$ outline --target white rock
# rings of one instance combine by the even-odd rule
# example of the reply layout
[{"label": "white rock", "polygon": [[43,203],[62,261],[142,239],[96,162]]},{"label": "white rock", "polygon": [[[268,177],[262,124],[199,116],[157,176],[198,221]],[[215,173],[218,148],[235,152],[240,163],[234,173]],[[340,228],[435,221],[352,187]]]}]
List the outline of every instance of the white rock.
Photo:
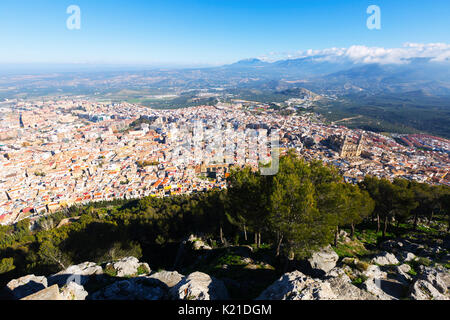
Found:
[{"label": "white rock", "polygon": [[411,289],[410,296],[412,299],[417,300],[449,300],[449,298],[440,293],[432,284],[427,281],[421,280],[417,280],[413,285]]},{"label": "white rock", "polygon": [[363,284],[363,288],[368,292],[374,295],[378,298],[382,300],[395,300],[395,298],[391,296],[384,292],[381,288],[380,280],[378,279],[371,278],[366,280]]},{"label": "white rock", "polygon": [[343,268],[336,267],[329,271],[327,275],[327,276],[337,278],[337,277],[341,277],[343,279],[347,282],[351,282],[351,280],[345,271],[345,269],[343,269],[349,266],[345,266],[344,268]]},{"label": "white rock", "polygon": [[411,269],[411,267],[407,264],[403,264],[401,265],[396,267],[396,270],[398,274],[397,279],[398,277],[398,280],[405,284],[409,284],[409,283],[412,279],[412,278],[408,273]]},{"label": "white rock", "polygon": [[123,277],[134,276],[138,275],[138,270],[140,267],[144,267],[150,274],[151,269],[147,263],[139,263],[138,259],[134,257],[127,257],[113,263],[110,263],[106,266],[112,266],[117,273],[117,277]]},{"label": "white rock", "polygon": [[226,300],[229,298],[227,290],[224,284],[221,280],[216,279],[204,273],[198,272],[194,272],[187,277],[181,280],[177,285],[172,288],[170,292],[173,297],[178,300]]},{"label": "white rock", "polygon": [[305,275],[299,271],[295,271],[284,275],[273,284],[261,293],[257,300],[365,300],[376,299],[375,297],[351,284],[349,278],[335,269],[330,272],[333,276],[326,280],[314,279]]},{"label": "white rock", "polygon": [[447,292],[447,286],[445,282],[443,280],[441,276],[441,273],[434,268],[424,266],[420,266],[419,269],[419,279],[423,280],[428,282],[441,293],[444,294]]},{"label": "white rock", "polygon": [[373,263],[384,266],[385,265],[395,265],[399,264],[399,262],[395,256],[395,255],[392,254],[387,252],[383,252],[383,253],[379,255],[372,259],[372,263]]},{"label": "white rock", "polygon": [[61,296],[63,300],[85,300],[88,295],[88,293],[84,288],[84,287],[74,282],[70,282],[70,283],[62,288],[60,292]]},{"label": "white rock", "polygon": [[336,253],[331,247],[332,246],[329,246],[313,254],[311,258],[309,259],[308,260],[312,268],[315,269],[321,270],[327,273],[333,269],[335,267],[339,257]]},{"label": "white rock", "polygon": [[410,252],[404,251],[402,251],[399,255],[399,259],[404,262],[406,262],[413,261],[417,259],[416,255]]},{"label": "white rock", "polygon": [[66,269],[55,274],[49,277],[49,284],[57,284],[62,287],[70,282],[75,282],[81,285],[85,285],[89,280],[91,276],[99,275],[103,274],[102,268],[95,263],[91,262],[85,262],[80,264],[71,266]]},{"label": "white rock", "polygon": [[375,265],[369,265],[367,269],[361,273],[365,276],[365,277],[373,279],[383,279],[387,278],[387,273],[382,271],[381,270],[379,266]]},{"label": "white rock", "polygon": [[184,276],[175,271],[174,272],[166,271],[162,271],[151,275],[149,278],[157,279],[165,284],[170,288],[171,288],[178,284],[184,277]]},{"label": "white rock", "polygon": [[163,300],[166,296],[166,291],[158,284],[157,280],[146,277],[138,277],[134,278],[115,282],[109,286],[97,292],[92,295],[92,300]]},{"label": "white rock", "polygon": [[15,298],[20,299],[31,295],[44,289],[48,287],[48,283],[47,278],[43,276],[28,275],[26,276],[12,280],[6,286],[11,292]]}]

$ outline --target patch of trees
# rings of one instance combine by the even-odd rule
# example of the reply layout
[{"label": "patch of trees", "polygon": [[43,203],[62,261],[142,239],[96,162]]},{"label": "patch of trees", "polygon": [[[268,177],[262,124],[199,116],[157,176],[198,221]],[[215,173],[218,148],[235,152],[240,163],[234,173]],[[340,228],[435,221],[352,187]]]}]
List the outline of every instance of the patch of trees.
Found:
[{"label": "patch of trees", "polygon": [[449,218],[447,232],[450,231],[450,203],[449,205],[450,189],[448,186],[434,186],[427,184],[401,179],[395,179],[392,183],[386,179],[379,179],[375,177],[367,176],[360,185],[361,188],[368,191],[370,195],[375,201],[376,205],[372,219],[377,221],[377,232],[383,223],[382,231],[384,237],[392,221],[396,221],[397,225],[413,218],[414,229],[417,229],[418,219],[421,218],[426,219],[429,226],[435,215],[445,215]]},{"label": "patch of trees", "polygon": [[229,186],[227,198],[229,220],[240,227],[246,233],[248,229],[255,234],[255,245],[260,246],[262,237],[266,237],[266,243],[271,243],[276,249],[276,256],[283,254],[292,261],[295,257],[305,258],[318,249],[333,242],[342,227],[349,226],[353,227],[371,214],[375,206],[367,191],[362,190],[357,186],[346,184],[336,168],[324,166],[320,161],[307,162],[290,152],[280,159],[279,173],[275,176],[263,176],[249,169],[239,170],[232,172],[229,179]]}]

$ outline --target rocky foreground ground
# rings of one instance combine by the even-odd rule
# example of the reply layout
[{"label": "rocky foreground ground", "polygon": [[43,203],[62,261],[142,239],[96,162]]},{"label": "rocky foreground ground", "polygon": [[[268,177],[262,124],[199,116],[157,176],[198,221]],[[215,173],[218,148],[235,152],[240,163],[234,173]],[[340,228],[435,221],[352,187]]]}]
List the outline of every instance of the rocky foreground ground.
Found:
[{"label": "rocky foreground ground", "polygon": [[[427,248],[422,245],[407,240],[389,241],[382,243],[381,247],[384,251],[373,257],[370,262],[362,261],[357,258],[339,258],[335,251],[329,247],[317,252],[308,260],[309,268],[308,274],[299,270],[286,273],[260,293],[258,300],[396,300],[401,299],[424,300],[450,300],[450,270],[438,263],[425,263],[426,256],[443,249],[441,247]],[[193,272],[185,276],[175,271],[162,271],[152,272],[148,264],[139,262],[137,258],[129,257],[118,261],[100,265],[90,262],[75,265],[49,277],[30,275],[10,281],[4,290],[11,299],[34,300],[226,300],[230,298],[226,282],[202,272]],[[193,245],[198,249],[210,249],[197,239]],[[245,258],[248,264],[245,268],[252,268],[255,262],[249,258]],[[448,261],[448,253],[443,259]]]}]

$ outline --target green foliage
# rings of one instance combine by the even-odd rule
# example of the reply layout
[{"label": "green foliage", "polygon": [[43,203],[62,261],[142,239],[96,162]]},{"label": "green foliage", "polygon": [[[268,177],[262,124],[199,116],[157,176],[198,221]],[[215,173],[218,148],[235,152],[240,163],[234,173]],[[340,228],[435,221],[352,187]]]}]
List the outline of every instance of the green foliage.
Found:
[{"label": "green foliage", "polygon": [[412,266],[411,268],[408,272],[408,274],[414,277],[417,276],[417,272]]},{"label": "green foliage", "polygon": [[358,257],[363,256],[369,253],[369,251],[367,250],[362,242],[358,240],[357,240],[346,243],[338,243],[338,244],[334,249],[340,258],[351,257],[349,258],[354,258]]},{"label": "green foliage", "polygon": [[111,277],[115,277],[117,276],[117,272],[111,264],[109,264],[103,269],[105,270],[103,270],[105,274]]},{"label": "green foliage", "polygon": [[361,286],[368,278],[366,276],[362,275],[360,277],[356,278],[353,281],[352,279],[352,284],[356,286]]},{"label": "green foliage", "polygon": [[271,204],[271,211],[270,222],[273,229],[278,231],[280,235],[285,241],[285,245],[283,251],[292,258],[295,256],[303,258],[309,256],[312,252],[320,247],[330,243],[335,227],[333,223],[333,217],[330,211],[322,209],[317,205],[318,200],[317,195],[322,195],[322,192],[316,192],[316,187],[320,190],[321,186],[328,180],[333,180],[332,174],[327,170],[314,164],[308,164],[302,160],[297,158],[293,153],[289,153],[288,155],[280,159],[280,169],[278,174],[274,177],[273,186],[273,190],[270,198]]},{"label": "green foliage", "polygon": [[227,254],[228,255],[221,256],[217,261],[217,267],[220,268],[224,265],[232,266],[241,265],[245,265],[245,263],[243,262],[241,257],[237,255]]},{"label": "green foliage", "polygon": [[361,276],[353,280],[352,279],[352,284],[358,287],[359,286],[361,286],[368,278],[366,276],[362,275]]},{"label": "green foliage", "polygon": [[137,270],[137,275],[142,275],[150,273],[150,272],[149,268],[144,265],[140,265]]},{"label": "green foliage", "polygon": [[14,263],[14,259],[12,258],[5,258],[0,261],[0,274],[3,274],[11,271],[15,269]]},{"label": "green foliage", "polygon": [[430,259],[423,257],[419,257],[417,260],[417,264],[420,265],[427,266],[431,266],[433,263]]},{"label": "green foliage", "polygon": [[277,239],[275,245],[283,251],[286,256],[304,258],[319,248],[329,244],[338,226],[342,226],[359,223],[373,211],[374,205],[367,192],[361,190],[356,186],[346,185],[335,167],[327,167],[318,161],[306,162],[296,156],[292,151],[285,156],[281,157],[278,175],[271,177],[261,176],[258,172],[254,172],[249,168],[233,171],[229,178],[228,201],[228,221],[244,230],[247,228],[257,234],[263,232],[266,238]]}]

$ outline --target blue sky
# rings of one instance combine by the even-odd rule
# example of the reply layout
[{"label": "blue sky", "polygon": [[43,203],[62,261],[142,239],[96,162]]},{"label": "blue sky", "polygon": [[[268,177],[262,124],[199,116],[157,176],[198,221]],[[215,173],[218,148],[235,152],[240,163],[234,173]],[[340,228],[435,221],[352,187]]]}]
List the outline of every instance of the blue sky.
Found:
[{"label": "blue sky", "polygon": [[[388,48],[401,47],[405,42],[416,43],[450,43],[450,0],[350,0],[346,1],[330,0],[174,0],[155,1],[93,0],[0,0],[0,64],[11,63],[83,63],[106,64],[165,64],[169,65],[224,64],[247,58],[265,56],[272,52],[282,53],[313,49],[317,50],[334,47],[345,48],[355,45],[373,46]],[[382,15],[382,30],[368,30],[366,26],[367,15],[366,9],[371,4],[379,5]],[[66,27],[67,7],[73,4],[81,7],[81,30],[70,31]]]}]

